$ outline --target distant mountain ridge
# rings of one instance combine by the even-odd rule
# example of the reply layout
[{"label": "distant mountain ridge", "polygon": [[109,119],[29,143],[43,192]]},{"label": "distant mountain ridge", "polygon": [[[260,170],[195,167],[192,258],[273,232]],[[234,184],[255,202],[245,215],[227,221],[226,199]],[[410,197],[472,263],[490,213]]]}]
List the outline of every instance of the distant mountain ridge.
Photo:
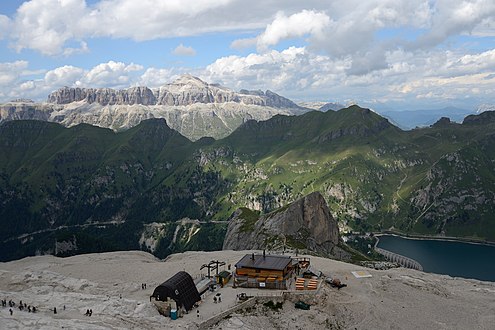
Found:
[{"label": "distant mountain ridge", "polygon": [[33,119],[56,122],[68,127],[83,123],[109,128],[117,131],[128,129],[137,125],[143,120],[154,118],[165,118],[169,126],[193,141],[206,136],[217,138],[225,137],[247,120],[266,120],[277,114],[292,115],[304,113],[309,110],[299,106],[290,100],[271,91],[252,91],[242,90],[237,92],[217,84],[209,84],[196,77],[189,75],[183,75],[171,83],[156,89],[145,87],[133,87],[122,90],[107,88],[82,88],[64,87],[49,94],[46,103],[35,103],[24,100],[18,100],[0,105],[0,121]]},{"label": "distant mountain ridge", "polygon": [[63,104],[84,101],[89,104],[96,103],[102,105],[133,105],[135,104],[144,105],[186,106],[198,103],[220,103],[231,102],[249,105],[267,106],[278,108],[290,108],[301,109],[298,105],[288,99],[281,96],[268,90],[266,92],[242,90],[237,92],[217,84],[209,84],[196,77],[189,75],[182,75],[172,83],[164,85],[159,88],[153,90],[147,87],[133,87],[123,90],[118,90],[107,88],[78,88],[64,87],[48,95],[47,103]]}]

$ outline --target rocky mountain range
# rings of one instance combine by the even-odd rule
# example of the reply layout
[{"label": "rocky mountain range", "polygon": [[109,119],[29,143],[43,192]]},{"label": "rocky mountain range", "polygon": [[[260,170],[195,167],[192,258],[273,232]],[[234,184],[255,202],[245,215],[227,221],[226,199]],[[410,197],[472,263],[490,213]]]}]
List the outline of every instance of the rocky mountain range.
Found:
[{"label": "rocky mountain range", "polygon": [[89,104],[96,103],[103,105],[132,105],[136,104],[143,105],[186,106],[198,103],[221,103],[232,102],[247,105],[251,105],[266,106],[280,108],[300,108],[295,103],[268,90],[266,92],[243,90],[236,92],[232,90],[221,86],[217,84],[209,84],[196,77],[189,75],[182,75],[172,83],[164,85],[157,89],[152,90],[146,87],[132,87],[125,90],[116,90],[108,88],[89,89],[83,88],[74,88],[64,87],[50,94],[47,100],[48,103],[62,104],[67,104],[75,102],[84,101]]},{"label": "rocky mountain range", "polygon": [[196,77],[189,75],[183,75],[173,82],[153,90],[146,87],[133,87],[123,90],[118,90],[107,88],[80,88],[64,87],[49,94],[46,103],[37,103],[27,100],[17,100],[0,106],[0,122],[9,120],[32,119],[56,122],[68,127],[83,123],[109,128],[118,131],[135,126],[143,120],[153,118],[165,118],[169,126],[193,141],[206,136],[217,138],[225,137],[247,120],[266,120],[277,114],[293,115],[302,113],[308,110],[271,91],[254,91],[242,90],[237,92],[217,84],[209,84]]}]

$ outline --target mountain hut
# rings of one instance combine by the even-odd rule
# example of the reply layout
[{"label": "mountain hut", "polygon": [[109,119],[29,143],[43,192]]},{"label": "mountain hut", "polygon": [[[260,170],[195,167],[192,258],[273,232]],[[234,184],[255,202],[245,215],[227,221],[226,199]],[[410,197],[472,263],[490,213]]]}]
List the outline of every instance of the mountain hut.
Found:
[{"label": "mountain hut", "polygon": [[287,256],[273,255],[255,255],[254,253],[245,255],[240,261],[235,264],[236,269],[234,273],[234,286],[239,287],[263,288],[276,289],[287,289],[287,282],[293,274],[293,265],[291,257]]}]

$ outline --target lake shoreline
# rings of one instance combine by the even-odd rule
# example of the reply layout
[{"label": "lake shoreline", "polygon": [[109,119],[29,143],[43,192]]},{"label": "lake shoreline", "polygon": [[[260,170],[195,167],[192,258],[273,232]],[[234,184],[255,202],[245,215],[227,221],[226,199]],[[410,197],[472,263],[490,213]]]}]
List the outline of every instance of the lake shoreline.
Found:
[{"label": "lake shoreline", "polygon": [[[377,237],[385,235],[397,236],[405,239],[428,240],[447,241],[456,242],[460,242],[480,245],[491,246],[495,247],[495,242],[486,240],[479,239],[479,240],[472,238],[455,237],[449,236],[435,236],[416,234],[410,234],[397,231],[386,230],[386,231],[377,232],[373,232],[373,235]],[[376,242],[375,246],[378,244]]]}]

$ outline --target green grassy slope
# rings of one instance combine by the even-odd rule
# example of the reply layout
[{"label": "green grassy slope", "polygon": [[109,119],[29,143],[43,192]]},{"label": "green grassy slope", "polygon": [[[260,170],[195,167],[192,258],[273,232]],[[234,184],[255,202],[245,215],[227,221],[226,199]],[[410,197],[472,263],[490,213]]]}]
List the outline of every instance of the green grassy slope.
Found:
[{"label": "green grassy slope", "polygon": [[[300,116],[276,116],[264,122],[247,122],[224,140],[205,138],[193,143],[168,127],[164,120],[148,120],[133,128],[119,133],[87,125],[80,125],[68,129],[53,123],[30,121],[6,122],[0,126],[0,240],[4,253],[1,258],[11,258],[12,251],[19,251],[17,256],[49,251],[55,240],[78,235],[83,251],[116,249],[139,248],[139,238],[146,223],[170,223],[185,217],[203,220],[226,220],[235,209],[243,206],[266,214],[313,191],[321,191],[343,230],[361,231],[393,229],[410,233],[450,235],[495,240],[495,218],[493,208],[495,197],[495,123],[493,112],[468,117],[462,125],[443,122],[431,128],[402,131],[372,111],[353,106],[336,112],[310,112]],[[181,249],[201,248],[201,244],[211,246],[211,235],[223,230],[203,230],[204,236],[184,237],[184,243],[177,244]],[[160,251],[170,251],[170,244],[164,241]],[[27,233],[33,234],[19,239],[14,238]]]}]

